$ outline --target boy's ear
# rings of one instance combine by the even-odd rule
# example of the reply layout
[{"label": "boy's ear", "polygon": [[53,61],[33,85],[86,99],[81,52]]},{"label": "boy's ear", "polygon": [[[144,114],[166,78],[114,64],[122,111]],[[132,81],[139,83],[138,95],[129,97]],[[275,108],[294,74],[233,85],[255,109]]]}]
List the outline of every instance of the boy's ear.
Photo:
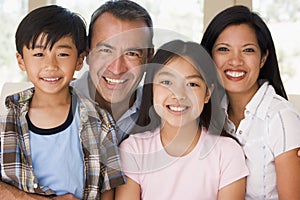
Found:
[{"label": "boy's ear", "polygon": [[24,60],[21,54],[17,52],[16,55],[17,62],[19,67],[22,71],[26,71],[26,68]]},{"label": "boy's ear", "polygon": [[80,54],[77,59],[76,68],[75,70],[78,71],[83,67],[83,63],[87,53],[85,52],[84,52]]}]

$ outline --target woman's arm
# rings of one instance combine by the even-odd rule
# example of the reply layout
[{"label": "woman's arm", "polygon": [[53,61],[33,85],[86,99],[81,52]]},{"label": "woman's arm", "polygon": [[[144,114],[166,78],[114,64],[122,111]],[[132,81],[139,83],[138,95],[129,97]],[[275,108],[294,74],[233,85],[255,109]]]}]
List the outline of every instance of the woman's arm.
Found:
[{"label": "woman's arm", "polygon": [[126,176],[127,183],[116,188],[115,199],[116,200],[140,200],[140,195],[141,197],[140,190],[140,185],[128,177]]},{"label": "woman's arm", "polygon": [[281,200],[299,200],[300,198],[300,189],[299,191],[300,185],[300,159],[298,155],[297,154],[300,149],[300,148],[298,148],[286,152],[281,154],[275,158],[276,175],[277,181],[277,186],[279,198]]},{"label": "woman's arm", "polygon": [[226,186],[219,190],[218,195],[218,200],[243,200],[245,199],[246,187],[246,178],[242,178]]}]

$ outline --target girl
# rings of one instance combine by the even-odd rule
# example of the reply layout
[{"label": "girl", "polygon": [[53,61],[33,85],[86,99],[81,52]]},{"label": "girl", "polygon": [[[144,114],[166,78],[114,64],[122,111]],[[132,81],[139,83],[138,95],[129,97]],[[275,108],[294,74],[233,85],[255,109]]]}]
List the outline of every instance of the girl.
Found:
[{"label": "girl", "polygon": [[131,135],[120,145],[121,159],[127,179],[127,184],[118,188],[116,192],[116,199],[128,199],[132,200],[139,199],[190,199],[244,199],[245,191],[245,178],[248,174],[243,153],[237,142],[230,138],[219,136],[222,130],[224,119],[218,104],[220,95],[224,95],[224,91],[219,83],[217,73],[212,60],[205,50],[198,44],[191,42],[186,42],[175,40],[165,44],[158,50],[151,63],[147,68],[145,82],[143,90],[142,109],[135,129],[142,133]]},{"label": "girl", "polygon": [[246,199],[260,200],[261,199],[300,199],[300,163],[296,153],[300,148],[300,116],[295,107],[289,102],[281,80],[274,44],[269,30],[261,18],[246,7],[242,6],[233,6],[223,11],[216,16],[209,25],[205,32],[201,43],[212,56],[216,64],[221,78],[223,79],[224,85],[228,98],[224,98],[223,106],[227,116],[225,127],[226,131],[236,137],[242,146],[246,155],[246,161],[250,171],[250,175],[247,179],[247,190]]}]

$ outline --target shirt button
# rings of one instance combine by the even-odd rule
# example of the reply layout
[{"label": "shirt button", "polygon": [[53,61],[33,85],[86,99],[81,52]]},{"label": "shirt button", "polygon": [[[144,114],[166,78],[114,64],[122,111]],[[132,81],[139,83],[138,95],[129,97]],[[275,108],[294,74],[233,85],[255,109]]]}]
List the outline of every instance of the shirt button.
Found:
[{"label": "shirt button", "polygon": [[241,130],[240,129],[239,134],[242,134],[244,132]]},{"label": "shirt button", "polygon": [[38,184],[36,183],[35,182],[33,186],[35,189],[38,188]]}]

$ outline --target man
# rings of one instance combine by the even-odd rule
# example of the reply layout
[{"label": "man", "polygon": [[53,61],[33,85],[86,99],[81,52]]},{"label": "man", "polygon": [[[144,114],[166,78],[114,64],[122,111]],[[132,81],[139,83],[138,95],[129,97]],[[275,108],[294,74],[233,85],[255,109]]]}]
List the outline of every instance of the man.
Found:
[{"label": "man", "polygon": [[[97,9],[92,16],[89,28],[88,41],[88,46],[89,54],[86,61],[89,65],[89,71],[84,74],[77,80],[71,84],[96,104],[110,112],[117,124],[118,130],[118,142],[125,138],[126,134],[133,126],[138,114],[141,98],[141,90],[137,88],[143,76],[144,71],[143,66],[153,56],[153,48],[152,41],[153,35],[151,18],[147,11],[136,3],[125,0],[109,1]],[[0,199],[4,198],[9,199],[44,199],[45,197],[34,195],[30,195],[0,181]],[[66,199],[74,199],[73,195],[60,196]]]},{"label": "man", "polygon": [[123,0],[117,1],[108,1],[94,12],[91,19],[88,36],[88,42],[89,54],[87,58],[87,62],[89,66],[89,70],[73,83],[73,86],[101,107],[109,111],[116,122],[117,126],[117,136],[119,144],[125,138],[135,123],[137,118],[141,100],[141,88],[137,88],[143,76],[144,70],[143,65],[153,56],[153,47],[152,40],[153,36],[152,19],[146,10],[139,5],[131,1]]}]

